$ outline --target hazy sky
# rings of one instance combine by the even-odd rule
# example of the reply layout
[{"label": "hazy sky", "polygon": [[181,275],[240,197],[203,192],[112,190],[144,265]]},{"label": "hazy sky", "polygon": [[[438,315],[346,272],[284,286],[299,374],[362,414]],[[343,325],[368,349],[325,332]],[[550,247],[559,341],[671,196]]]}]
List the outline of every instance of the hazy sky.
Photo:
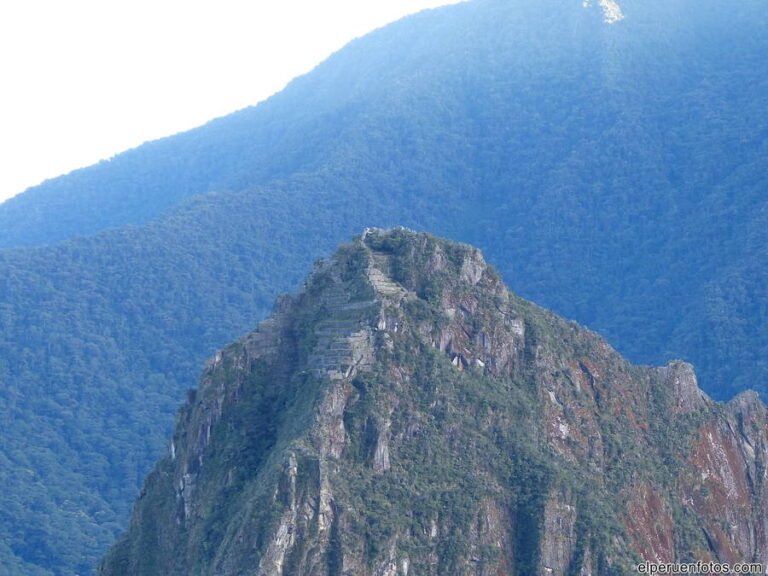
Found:
[{"label": "hazy sky", "polygon": [[0,202],[43,180],[88,165],[149,140],[181,131],[258,102],[279,90],[292,78],[308,71],[353,38],[418,10],[456,2],[448,0],[205,0],[27,0],[0,4]]}]

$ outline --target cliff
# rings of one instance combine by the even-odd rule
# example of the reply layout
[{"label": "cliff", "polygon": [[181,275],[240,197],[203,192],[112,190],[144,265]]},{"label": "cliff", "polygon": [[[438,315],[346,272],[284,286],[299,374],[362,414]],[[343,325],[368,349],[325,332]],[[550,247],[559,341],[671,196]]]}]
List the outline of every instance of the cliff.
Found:
[{"label": "cliff", "polygon": [[662,368],[631,366],[597,335],[513,295],[476,249],[401,229],[389,231],[369,230],[316,267],[298,295],[279,298],[272,318],[213,358],[180,414],[168,454],[149,476],[135,506],[129,529],[101,563],[100,575],[406,576],[410,575],[632,575],[637,561],[768,561],[765,477],[767,415],[756,394],[744,393],[727,404],[716,403],[699,390],[692,367],[679,361]]}]

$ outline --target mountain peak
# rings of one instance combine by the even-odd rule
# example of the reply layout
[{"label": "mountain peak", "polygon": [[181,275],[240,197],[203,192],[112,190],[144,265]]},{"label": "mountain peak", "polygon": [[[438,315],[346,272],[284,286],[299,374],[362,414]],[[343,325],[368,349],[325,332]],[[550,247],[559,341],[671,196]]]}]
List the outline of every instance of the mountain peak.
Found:
[{"label": "mountain peak", "polygon": [[[766,2],[616,1],[626,19],[608,24],[619,12],[599,0],[473,0],[416,15],[361,37],[263,103],[46,183],[0,205],[0,402],[11,422],[4,430],[0,532],[10,535],[0,548],[0,565],[20,576],[43,572],[87,574],[129,519],[130,501],[167,442],[177,405],[205,359],[264,319],[277,293],[296,290],[313,261],[368,224],[395,222],[475,244],[521,294],[599,331],[632,362],[664,366],[671,355],[691,362],[706,393],[722,401],[752,386],[768,399],[768,228],[767,75]],[[396,354],[404,333],[413,335],[413,350],[424,345],[463,377],[528,378],[542,394],[519,402],[542,420],[529,427],[562,457],[577,462],[610,446],[626,455],[625,444],[588,439],[605,427],[594,414],[627,414],[618,429],[634,431],[633,422],[666,426],[648,414],[693,421],[706,413],[690,377],[670,381],[618,362],[609,371],[594,358],[613,358],[606,343],[518,301],[493,340],[492,306],[472,311],[472,290],[448,290],[445,303],[439,285],[426,279],[418,292],[405,278],[384,274],[396,288],[414,293],[390,308],[406,317],[429,313],[420,323],[424,331],[371,329],[372,365],[359,364],[357,379],[375,374],[387,335]],[[280,302],[286,308],[252,340],[260,349],[246,356],[265,366],[281,366],[289,385],[301,370],[318,379],[308,356],[317,345],[288,315],[298,295]],[[642,380],[613,378],[623,373],[642,374],[656,409],[639,400]],[[389,476],[409,444],[389,443]],[[272,451],[266,444],[248,451],[251,465],[260,470],[256,455]],[[364,309],[378,324],[380,301]],[[288,402],[279,389],[252,385]],[[358,285],[380,299],[366,277]],[[254,402],[271,415],[273,401]],[[177,462],[192,453],[177,445]],[[225,352],[217,375],[232,358]],[[371,324],[361,316],[359,332]]]},{"label": "mountain peak", "polygon": [[213,574],[403,576],[410,574],[630,574],[639,560],[670,562],[689,558],[763,558],[768,552],[765,541],[749,537],[766,519],[761,484],[754,481],[766,456],[766,414],[758,399],[743,398],[734,408],[712,402],[699,390],[691,366],[677,361],[662,369],[633,367],[596,335],[513,295],[473,247],[400,228],[391,230],[368,229],[326,260],[318,261],[300,293],[278,299],[273,317],[215,356],[181,412],[168,456],[157,465],[137,502],[130,529],[105,559],[100,574]]}]

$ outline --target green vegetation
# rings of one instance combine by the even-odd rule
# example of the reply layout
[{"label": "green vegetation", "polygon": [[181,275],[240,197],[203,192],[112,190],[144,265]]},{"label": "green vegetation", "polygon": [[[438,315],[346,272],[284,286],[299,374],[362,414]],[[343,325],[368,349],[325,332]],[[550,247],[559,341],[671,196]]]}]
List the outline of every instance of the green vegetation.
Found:
[{"label": "green vegetation", "polygon": [[[263,318],[276,294],[297,287],[312,261],[366,226],[404,225],[477,245],[517,292],[598,331],[635,362],[662,364],[674,356],[695,363],[703,389],[722,399],[750,386],[766,393],[768,346],[766,179],[766,42],[762,1],[742,0],[738,5],[659,0],[624,6],[625,21],[603,25],[598,5],[584,10],[580,2],[479,0],[413,17],[357,41],[268,102],[185,134],[150,144],[46,184],[0,206],[0,322],[0,481],[6,488],[0,496],[0,564],[17,574],[84,574],[125,524],[130,502],[153,461],[162,453],[178,401],[195,382],[204,358]],[[432,304],[440,287],[426,282],[417,292]]]},{"label": "green vegetation", "polygon": [[[676,395],[661,370],[631,366],[596,335],[504,291],[496,271],[485,267],[474,248],[399,229],[388,232],[374,231],[339,250],[333,259],[317,264],[302,293],[285,299],[281,314],[260,337],[249,336],[226,348],[182,410],[174,438],[175,456],[163,459],[150,477],[135,508],[130,529],[104,559],[102,576],[238,574],[263,562],[278,562],[286,573],[339,575],[343,565],[353,573],[370,573],[385,562],[406,561],[413,571],[427,576],[477,574],[479,569],[514,575],[535,574],[544,563],[563,562],[568,575],[577,575],[586,561],[594,573],[608,576],[632,574],[645,539],[664,538],[665,521],[674,523],[675,554],[687,559],[707,549],[702,519],[678,491],[693,471],[688,460],[695,434],[706,424],[718,421],[727,429],[722,407],[712,404],[690,414],[676,414]],[[322,354],[333,355],[339,349],[311,336],[331,324],[355,321],[355,328],[343,331],[337,345],[352,332],[369,329],[375,360],[346,380],[325,371]],[[657,506],[652,528],[632,516],[634,507]],[[471,360],[486,354],[485,362],[456,362],[455,345]],[[512,367],[495,361],[517,345]],[[446,330],[453,336],[448,348],[436,345]],[[382,278],[395,281],[403,291],[396,297]],[[195,487],[190,494],[178,488],[180,479]],[[374,296],[377,306],[356,307]],[[417,296],[424,285],[431,285],[429,295]],[[568,428],[568,442],[557,431]],[[447,303],[464,307],[450,312]]]}]

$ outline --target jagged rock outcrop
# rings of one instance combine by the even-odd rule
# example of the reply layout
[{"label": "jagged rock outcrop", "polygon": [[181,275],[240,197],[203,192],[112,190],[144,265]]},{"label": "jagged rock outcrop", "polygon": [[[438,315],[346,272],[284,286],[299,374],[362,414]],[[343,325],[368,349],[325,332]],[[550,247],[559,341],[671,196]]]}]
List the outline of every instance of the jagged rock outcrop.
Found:
[{"label": "jagged rock outcrop", "polygon": [[745,393],[723,406],[700,392],[691,366],[677,361],[662,369],[631,366],[598,336],[512,295],[476,249],[401,229],[391,231],[369,230],[316,267],[299,295],[279,299],[272,319],[216,356],[207,366],[200,385],[182,409],[168,455],[156,466],[135,506],[129,530],[104,559],[100,575],[406,576],[411,575],[632,575],[637,561],[768,561],[768,510],[765,489],[768,414],[756,394]]}]

